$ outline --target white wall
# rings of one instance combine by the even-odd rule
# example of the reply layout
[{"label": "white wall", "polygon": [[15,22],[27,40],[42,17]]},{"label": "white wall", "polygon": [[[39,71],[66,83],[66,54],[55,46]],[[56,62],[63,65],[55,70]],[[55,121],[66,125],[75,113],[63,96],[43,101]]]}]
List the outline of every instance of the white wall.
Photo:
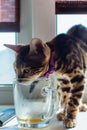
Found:
[{"label": "white wall", "polygon": [[55,4],[54,0],[32,0],[32,13],[33,19],[32,17],[33,21],[32,19],[33,23],[32,34],[33,37],[37,37],[41,38],[43,41],[47,41],[50,40],[54,37],[55,33]]},{"label": "white wall", "polygon": [[29,43],[29,41],[32,37],[32,0],[20,0],[21,7],[19,8],[21,9],[20,14],[20,32],[18,34],[18,43],[25,43],[23,44]]},{"label": "white wall", "polygon": [[36,37],[40,38],[44,41],[46,41],[50,40],[54,37],[55,33],[55,1],[53,0],[24,0],[26,1],[22,0],[21,1],[21,30],[19,34],[18,35],[18,43],[29,43],[30,39]]}]

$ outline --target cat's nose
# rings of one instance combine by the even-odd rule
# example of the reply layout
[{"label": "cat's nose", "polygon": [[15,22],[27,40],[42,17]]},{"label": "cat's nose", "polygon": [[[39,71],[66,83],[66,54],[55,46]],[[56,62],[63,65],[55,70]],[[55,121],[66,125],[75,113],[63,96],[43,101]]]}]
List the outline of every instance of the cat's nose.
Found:
[{"label": "cat's nose", "polygon": [[18,82],[22,82],[23,78],[22,78],[18,76],[18,80],[17,78]]},{"label": "cat's nose", "polygon": [[18,78],[18,82],[22,82],[22,78]]},{"label": "cat's nose", "polygon": [[24,78],[23,74],[19,74],[21,75],[18,75],[18,82],[22,82]]}]

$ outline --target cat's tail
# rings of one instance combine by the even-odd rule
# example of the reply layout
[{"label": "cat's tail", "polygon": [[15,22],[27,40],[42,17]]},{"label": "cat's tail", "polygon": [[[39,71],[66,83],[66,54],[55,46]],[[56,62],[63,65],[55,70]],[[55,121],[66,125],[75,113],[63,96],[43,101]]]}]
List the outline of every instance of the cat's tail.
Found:
[{"label": "cat's tail", "polygon": [[87,27],[83,26],[85,25],[79,24],[77,25],[75,25],[70,28],[67,32],[67,34],[73,37],[80,42],[81,47],[85,50],[87,51]]}]

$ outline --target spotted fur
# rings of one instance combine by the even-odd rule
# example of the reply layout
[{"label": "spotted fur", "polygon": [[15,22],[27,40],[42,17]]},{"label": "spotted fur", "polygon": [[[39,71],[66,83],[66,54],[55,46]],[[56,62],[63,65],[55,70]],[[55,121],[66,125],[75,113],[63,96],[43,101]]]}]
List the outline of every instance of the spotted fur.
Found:
[{"label": "spotted fur", "polygon": [[64,108],[64,109],[63,113],[58,113],[57,118],[58,116],[59,120],[63,120],[65,127],[69,128],[77,126],[76,125],[76,119],[79,108],[80,106],[80,110],[86,110],[87,109],[86,106],[83,106],[82,109],[81,109],[80,105],[82,98],[84,90],[85,82],[85,73],[87,65],[87,39],[87,30],[84,26],[80,25],[77,25],[73,27],[66,33],[68,34],[60,34],[50,41],[44,44],[41,40],[36,38],[32,39],[29,45],[24,45],[26,46],[20,45],[4,45],[16,51],[17,56],[16,54],[15,68],[17,77],[20,82],[24,82],[28,84],[29,83],[39,77],[44,75],[49,69],[49,64],[50,56],[52,53],[54,61],[55,71],[53,74],[53,76],[55,75],[56,86],[55,86],[59,93],[60,99],[60,105],[63,104]]}]

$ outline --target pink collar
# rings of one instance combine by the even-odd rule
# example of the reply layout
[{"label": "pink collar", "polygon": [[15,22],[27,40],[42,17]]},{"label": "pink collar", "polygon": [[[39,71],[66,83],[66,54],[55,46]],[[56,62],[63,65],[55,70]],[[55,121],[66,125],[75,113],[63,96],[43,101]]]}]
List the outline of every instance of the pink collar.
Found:
[{"label": "pink collar", "polygon": [[51,73],[52,74],[55,70],[54,63],[54,61],[52,53],[51,54],[49,64],[49,69],[44,75],[47,79]]}]

